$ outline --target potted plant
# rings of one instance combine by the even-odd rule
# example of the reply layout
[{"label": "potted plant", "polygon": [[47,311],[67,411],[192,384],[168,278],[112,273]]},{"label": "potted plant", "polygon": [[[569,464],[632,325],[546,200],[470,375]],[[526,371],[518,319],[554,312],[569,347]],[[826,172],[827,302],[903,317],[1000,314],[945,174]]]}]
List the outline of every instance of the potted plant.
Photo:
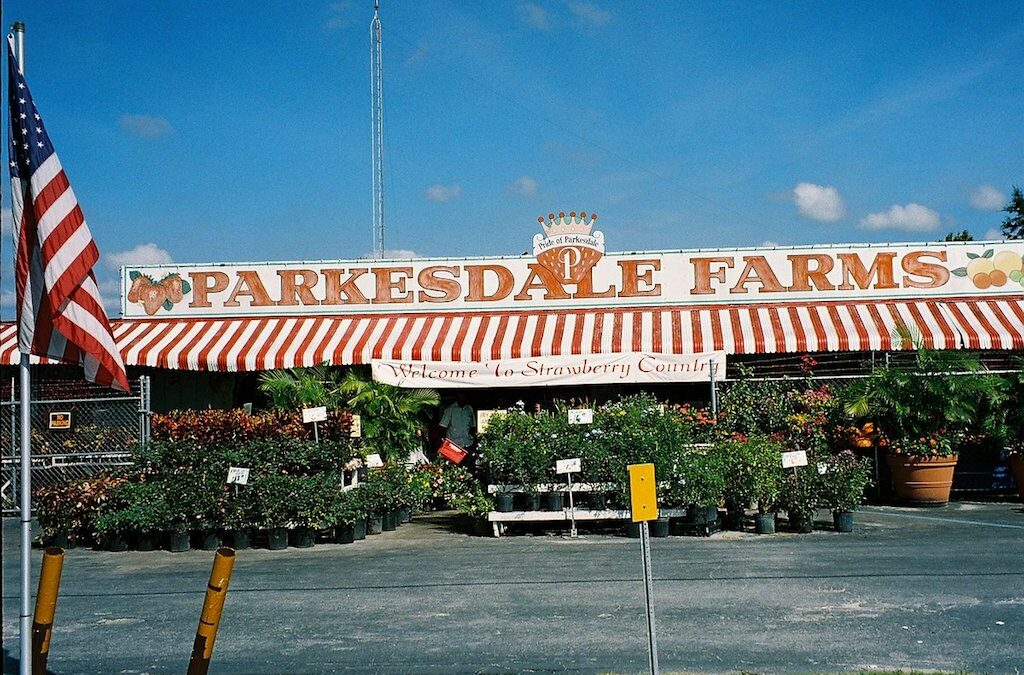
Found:
[{"label": "potted plant", "polygon": [[802,533],[810,533],[813,529],[813,521],[820,502],[820,485],[816,462],[812,458],[808,465],[797,467],[793,471],[785,471],[785,479],[781,505],[786,510],[790,529],[795,532]]},{"label": "potted plant", "polygon": [[129,533],[133,526],[126,509],[116,508],[110,508],[100,513],[95,520],[95,527],[98,541],[102,543],[106,551],[119,552],[127,551],[129,547]]},{"label": "potted plant", "polygon": [[273,474],[259,477],[250,485],[255,503],[254,513],[260,531],[266,533],[267,545],[270,550],[281,550],[287,548],[288,542],[287,526],[290,521],[293,510],[290,477]]},{"label": "potted plant", "polygon": [[755,531],[759,534],[774,534],[776,527],[776,517],[782,494],[783,485],[785,480],[781,464],[781,446],[776,442],[762,436],[751,436],[745,440],[729,441],[723,449],[729,458],[730,490],[735,502],[745,505],[756,502],[758,511],[755,517]]},{"label": "potted plant", "polygon": [[845,450],[823,463],[825,470],[820,476],[821,496],[821,505],[832,511],[835,529],[840,532],[851,532],[853,528],[853,511],[857,509],[863,500],[864,492],[871,482],[871,472],[869,460],[858,457],[853,451]]},{"label": "potted plant", "polygon": [[953,350],[936,351],[924,348],[920,339],[902,326],[894,332],[894,339],[906,348],[914,348],[913,360],[909,365],[893,364],[876,369],[872,376],[853,383],[847,391],[846,411],[855,419],[874,422],[880,435],[879,446],[888,448],[887,462],[891,471],[894,494],[902,501],[918,505],[939,506],[948,503],[961,440],[968,430],[994,427],[996,420],[991,411],[998,410],[1005,399],[1008,382],[997,376],[985,373],[977,354]]},{"label": "potted plant", "polygon": [[354,370],[350,370],[340,383],[339,390],[348,406],[361,415],[363,444],[386,460],[405,462],[413,451],[421,447],[422,440],[422,430],[432,409],[438,405],[440,399],[437,390],[420,388],[401,388],[373,380]]},{"label": "potted plant", "polygon": [[693,448],[686,449],[678,455],[674,463],[675,469],[671,475],[665,497],[667,504],[680,508],[688,508],[691,522],[699,524],[715,523],[718,518],[718,506],[725,492],[726,482],[724,463],[721,455],[713,448]]}]

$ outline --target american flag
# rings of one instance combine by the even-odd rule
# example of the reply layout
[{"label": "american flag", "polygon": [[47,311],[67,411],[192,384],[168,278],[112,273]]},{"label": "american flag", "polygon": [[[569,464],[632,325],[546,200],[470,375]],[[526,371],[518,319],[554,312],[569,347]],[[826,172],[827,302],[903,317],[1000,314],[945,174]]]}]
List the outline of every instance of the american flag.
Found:
[{"label": "american flag", "polygon": [[86,380],[125,391],[129,390],[126,370],[114,340],[102,303],[93,272],[99,253],[15,57],[13,38],[8,37],[9,141],[9,149],[16,250],[15,267],[19,348],[22,352],[83,365]]}]

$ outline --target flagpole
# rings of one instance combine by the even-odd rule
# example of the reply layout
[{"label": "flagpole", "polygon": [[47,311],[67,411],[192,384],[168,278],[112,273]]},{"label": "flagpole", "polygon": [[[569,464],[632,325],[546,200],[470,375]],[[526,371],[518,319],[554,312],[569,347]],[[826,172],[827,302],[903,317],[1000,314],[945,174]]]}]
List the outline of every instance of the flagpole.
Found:
[{"label": "flagpole", "polygon": [[[21,675],[32,675],[31,623],[31,590],[30,586],[31,566],[31,406],[30,355],[23,352],[20,357],[19,371],[20,377],[20,430],[21,452],[20,470],[21,566],[21,601],[19,619],[19,663]],[[15,38],[16,55],[20,72],[24,73],[25,56],[24,41],[25,26],[20,21],[13,24],[12,28]]]}]

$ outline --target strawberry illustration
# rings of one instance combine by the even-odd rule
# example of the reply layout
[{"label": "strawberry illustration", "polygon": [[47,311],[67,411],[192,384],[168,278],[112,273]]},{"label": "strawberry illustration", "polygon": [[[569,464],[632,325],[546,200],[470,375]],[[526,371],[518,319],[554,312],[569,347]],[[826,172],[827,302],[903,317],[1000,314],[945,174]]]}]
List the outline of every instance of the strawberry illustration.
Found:
[{"label": "strawberry illustration", "polygon": [[140,298],[140,291],[144,284],[148,283],[148,279],[143,275],[137,273],[133,273],[132,282],[131,286],[127,294],[127,298],[128,302],[133,303],[138,302]]},{"label": "strawberry illustration", "polygon": [[160,282],[167,290],[167,299],[173,304],[180,302],[183,297],[183,282],[179,274],[169,274]]},{"label": "strawberry illustration", "polygon": [[163,285],[147,280],[147,283],[140,288],[139,297],[148,315],[154,315],[159,309],[166,302],[168,297],[167,290]]}]

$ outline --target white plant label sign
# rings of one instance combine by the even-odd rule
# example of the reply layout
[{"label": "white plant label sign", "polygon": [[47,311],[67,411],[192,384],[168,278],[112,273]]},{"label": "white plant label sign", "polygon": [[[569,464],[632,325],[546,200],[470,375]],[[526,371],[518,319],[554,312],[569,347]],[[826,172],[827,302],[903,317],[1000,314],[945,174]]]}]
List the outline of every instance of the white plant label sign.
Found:
[{"label": "white plant label sign", "polygon": [[783,468],[793,468],[801,466],[806,466],[808,462],[806,451],[800,451],[782,452],[782,464]]},{"label": "white plant label sign", "polygon": [[589,408],[584,408],[580,409],[568,409],[568,423],[577,425],[588,424],[592,424],[594,411]]},{"label": "white plant label sign", "polygon": [[369,468],[380,468],[384,466],[381,456],[377,453],[373,453],[366,456],[366,466]]},{"label": "white plant label sign", "polygon": [[351,421],[350,432],[349,434],[351,438],[361,438],[361,416],[358,414],[351,414]]},{"label": "white plant label sign", "polygon": [[250,473],[250,468],[234,467],[229,467],[226,483],[230,484],[247,485]]},{"label": "white plant label sign", "polygon": [[327,409],[324,405],[319,407],[307,408],[303,408],[303,423],[322,422],[327,420]]},{"label": "white plant label sign", "polygon": [[572,459],[556,460],[556,474],[565,474],[573,472],[579,472],[581,469],[581,462],[580,458],[570,458]]}]

